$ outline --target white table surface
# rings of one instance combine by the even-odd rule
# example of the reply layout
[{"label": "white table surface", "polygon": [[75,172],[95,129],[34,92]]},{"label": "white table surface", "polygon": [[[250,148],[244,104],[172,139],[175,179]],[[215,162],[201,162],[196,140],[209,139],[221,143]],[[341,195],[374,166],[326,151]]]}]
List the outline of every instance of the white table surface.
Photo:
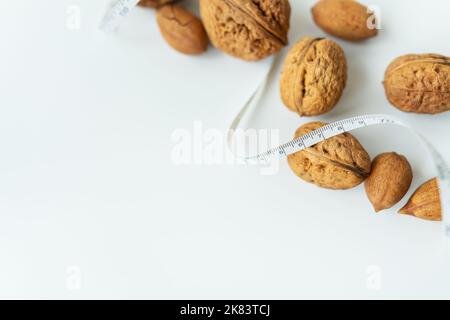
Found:
[{"label": "white table surface", "polygon": [[[175,165],[171,159],[174,143],[171,136],[178,128],[193,132],[194,121],[201,121],[203,128],[225,130],[239,108],[255,88],[268,68],[269,62],[247,63],[228,57],[213,48],[201,57],[187,57],[171,50],[160,37],[152,10],[135,9],[124,22],[118,34],[111,37],[103,34],[96,28],[109,0],[23,0],[0,2],[0,89],[0,298],[428,298],[450,298],[450,248],[442,233],[442,225],[396,214],[415,188],[434,174],[429,157],[409,131],[397,127],[371,128],[354,133],[374,158],[379,152],[394,151],[406,155],[414,168],[414,180],[410,191],[400,204],[380,214],[373,213],[362,186],[348,191],[329,191],[301,182],[282,160],[277,175],[261,175],[258,168],[239,165]],[[266,91],[256,113],[246,123],[247,128],[278,129],[281,141],[289,140],[298,126],[309,120],[329,121],[367,113],[387,113],[401,117],[430,139],[449,162],[450,112],[436,116],[404,114],[388,104],[381,83],[385,68],[392,59],[402,54],[431,52],[450,55],[449,21],[450,3],[446,0],[378,0],[362,2],[380,7],[383,27],[378,37],[361,44],[353,44],[338,40],[345,50],[349,65],[349,82],[339,105],[330,113],[321,117],[302,120],[283,106],[278,93],[279,70]],[[291,1],[293,9],[290,43],[305,35],[322,36],[323,32],[314,25],[310,13],[314,1]],[[78,9],[80,14],[79,29],[76,18]]]}]

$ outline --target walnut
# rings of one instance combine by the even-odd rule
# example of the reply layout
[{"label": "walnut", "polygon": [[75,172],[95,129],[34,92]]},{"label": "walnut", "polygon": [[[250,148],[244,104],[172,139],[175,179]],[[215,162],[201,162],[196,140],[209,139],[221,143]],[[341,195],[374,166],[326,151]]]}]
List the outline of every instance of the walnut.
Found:
[{"label": "walnut", "polygon": [[162,35],[169,45],[179,52],[186,54],[199,54],[205,52],[208,46],[208,39],[205,31],[200,19],[195,16],[187,10],[179,6],[173,5],[167,5],[157,10],[157,21]]},{"label": "walnut", "polygon": [[200,0],[200,8],[201,16],[207,32],[214,46],[231,55],[242,59],[251,61],[260,60],[277,52],[288,43],[287,34],[289,29],[290,7],[288,0]]},{"label": "walnut", "polygon": [[141,0],[138,4],[138,5],[143,7],[158,8],[164,5],[174,2],[178,0]]},{"label": "walnut", "polygon": [[372,171],[369,177],[365,182],[365,187],[367,195],[373,206],[376,212],[390,208],[399,202],[405,195],[408,191],[412,181],[413,175],[411,167],[406,157],[399,155],[393,152],[391,153],[384,153],[379,155],[373,160],[372,167]]},{"label": "walnut", "polygon": [[408,202],[398,213],[414,216],[422,219],[434,221],[442,221],[442,211],[439,188],[437,179],[434,178],[421,185],[414,193],[411,197]]},{"label": "walnut", "polygon": [[316,24],[327,33],[346,40],[353,41],[360,41],[377,35],[376,22],[374,17],[369,11],[367,7],[353,0],[321,0],[313,7],[312,12],[313,18]]},{"label": "walnut", "polygon": [[395,59],[388,67],[385,74],[384,84],[386,95],[389,101],[400,110],[407,112],[430,114],[435,114],[450,110],[450,58],[441,55],[433,54],[419,54],[421,55],[410,54]]},{"label": "walnut", "polygon": [[[320,187],[332,189],[347,189],[352,188],[360,184],[369,176],[371,168],[371,162],[368,154],[355,137],[348,133],[344,133],[324,141],[304,150],[288,156],[288,162],[292,170],[302,179],[308,182],[313,183]],[[320,122],[310,122],[300,127],[295,133],[295,137],[299,137],[326,125],[326,123]]]},{"label": "walnut", "polygon": [[316,39],[305,37],[298,42],[289,52],[284,63],[280,83],[280,90],[282,99],[285,105],[292,111],[296,112],[301,116],[313,116],[323,114],[330,111],[338,102],[346,85],[347,75],[347,64],[344,52],[340,46],[332,40],[316,38]]}]

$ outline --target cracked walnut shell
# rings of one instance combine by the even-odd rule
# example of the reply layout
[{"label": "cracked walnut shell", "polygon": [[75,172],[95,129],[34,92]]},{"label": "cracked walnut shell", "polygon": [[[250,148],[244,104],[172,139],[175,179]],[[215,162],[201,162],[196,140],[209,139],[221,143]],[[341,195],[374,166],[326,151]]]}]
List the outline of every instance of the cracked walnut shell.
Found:
[{"label": "cracked walnut shell", "polygon": [[442,211],[441,204],[439,187],[438,182],[436,178],[434,178],[421,185],[414,193],[411,197],[408,202],[398,213],[414,216],[422,219],[434,221],[442,221]]},{"label": "cracked walnut shell", "polygon": [[[320,187],[331,189],[350,189],[360,184],[369,176],[371,168],[371,162],[370,157],[358,140],[349,133],[344,133],[326,140],[304,150],[288,156],[288,162],[290,167],[299,177],[307,182],[315,184]],[[301,126],[295,133],[295,137],[299,137],[315,130],[327,124],[320,122],[311,122]]]},{"label": "cracked walnut shell", "polygon": [[200,0],[200,12],[206,30],[213,45],[226,53],[239,58],[250,61],[260,60],[277,52],[288,43],[287,34],[289,29],[290,19],[290,5],[288,0]]},{"label": "cracked walnut shell", "polygon": [[298,42],[289,52],[284,62],[280,83],[280,90],[282,99],[285,105],[292,111],[296,112],[301,116],[314,116],[323,114],[329,112],[338,102],[346,85],[347,77],[347,64],[344,52],[340,46],[332,40],[326,39],[305,37]]},{"label": "cracked walnut shell", "polygon": [[387,98],[394,106],[403,111],[408,112],[427,114],[435,114],[450,110],[450,58],[441,55],[433,54],[424,54],[418,55],[410,54],[395,59],[389,66],[385,73],[384,86]]},{"label": "cracked walnut shell", "polygon": [[366,193],[376,212],[390,208],[396,204],[405,196],[409,189],[412,181],[413,176],[412,169],[406,157],[399,155],[395,152],[379,154],[373,161],[371,174],[365,182]]}]

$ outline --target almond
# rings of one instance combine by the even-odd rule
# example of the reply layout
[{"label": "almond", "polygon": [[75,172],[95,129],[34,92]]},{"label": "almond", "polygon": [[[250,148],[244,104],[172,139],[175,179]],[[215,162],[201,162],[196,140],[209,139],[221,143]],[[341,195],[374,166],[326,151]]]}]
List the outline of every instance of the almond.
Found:
[{"label": "almond", "polygon": [[373,161],[371,174],[365,182],[366,193],[376,212],[390,208],[399,202],[409,190],[412,180],[413,175],[411,167],[406,157],[399,155],[393,152],[391,153],[384,153],[377,156]]},{"label": "almond", "polygon": [[203,53],[207,50],[208,42],[208,38],[202,23],[199,19],[187,10],[181,7],[174,5],[165,5],[157,11],[157,21],[162,35],[168,44],[176,50],[182,53],[191,55]]},{"label": "almond", "polygon": [[313,7],[312,11],[313,19],[318,26],[326,32],[340,38],[351,41],[360,41],[377,35],[376,25],[374,16],[369,11],[367,7],[353,0],[321,0]]}]

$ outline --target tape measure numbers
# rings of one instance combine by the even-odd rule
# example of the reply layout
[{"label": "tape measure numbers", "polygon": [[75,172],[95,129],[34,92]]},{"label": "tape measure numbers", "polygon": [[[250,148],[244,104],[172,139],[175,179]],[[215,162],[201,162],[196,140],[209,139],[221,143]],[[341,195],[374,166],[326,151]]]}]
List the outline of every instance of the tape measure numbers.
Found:
[{"label": "tape measure numbers", "polygon": [[343,133],[351,131],[368,126],[388,124],[395,124],[407,127],[402,121],[391,116],[385,115],[363,115],[333,122],[320,128],[277,147],[257,155],[251,156],[247,156],[241,157],[247,161],[252,161],[257,160],[262,161],[266,161],[272,157],[277,156],[286,156],[301,151],[318,143]]}]

